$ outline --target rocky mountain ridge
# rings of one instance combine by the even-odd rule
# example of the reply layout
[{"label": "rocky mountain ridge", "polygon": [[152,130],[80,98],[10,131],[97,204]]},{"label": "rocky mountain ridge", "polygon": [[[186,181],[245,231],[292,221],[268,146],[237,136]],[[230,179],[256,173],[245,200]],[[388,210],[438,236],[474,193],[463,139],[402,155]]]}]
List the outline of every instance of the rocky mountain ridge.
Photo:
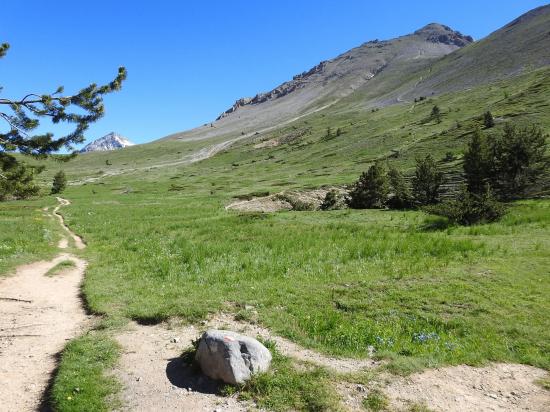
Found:
[{"label": "rocky mountain ridge", "polygon": [[[397,39],[384,41],[376,40],[367,42],[360,46],[333,59],[321,62],[309,70],[295,76],[289,81],[282,84],[268,92],[260,93],[253,97],[240,98],[227,110],[215,120],[220,120],[235,112],[241,107],[260,104],[283,97],[305,87],[310,83],[320,80],[324,83],[340,75],[344,75],[350,71],[345,69],[347,60],[348,66],[352,66],[350,62],[353,58],[361,57],[352,52],[362,49],[381,49],[394,46],[395,42],[412,36],[429,43],[438,44],[454,48],[461,48],[473,42],[473,38],[454,30],[447,26],[436,23],[430,23],[411,34]],[[365,77],[368,79],[373,77],[384,68],[388,61],[376,60],[381,63],[378,66],[365,71]],[[336,65],[342,66],[338,73],[330,72],[330,68]],[[400,53],[395,53],[394,57],[398,57]],[[367,63],[365,69],[369,68]]]}]

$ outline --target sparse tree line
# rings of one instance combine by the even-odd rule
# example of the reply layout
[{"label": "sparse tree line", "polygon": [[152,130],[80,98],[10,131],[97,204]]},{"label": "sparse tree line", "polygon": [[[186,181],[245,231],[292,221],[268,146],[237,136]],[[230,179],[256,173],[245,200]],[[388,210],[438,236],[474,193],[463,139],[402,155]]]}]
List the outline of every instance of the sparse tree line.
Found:
[{"label": "sparse tree line", "polygon": [[[546,139],[540,127],[533,125],[523,127],[507,124],[499,135],[486,135],[479,127],[473,132],[464,154],[463,169],[464,181],[458,193],[451,199],[441,201],[441,188],[445,181],[444,173],[440,170],[437,163],[431,155],[417,159],[414,175],[409,183],[398,169],[378,161],[360,176],[345,199],[348,206],[357,209],[384,208],[404,210],[409,209],[422,209],[434,214],[446,217],[452,222],[467,225],[498,220],[505,212],[504,202],[524,197],[528,188],[537,182],[546,167],[545,154],[547,144]],[[329,192],[320,209],[327,210],[335,208],[338,203],[338,194]],[[485,128],[494,127],[494,119],[489,111],[483,117]]]}]

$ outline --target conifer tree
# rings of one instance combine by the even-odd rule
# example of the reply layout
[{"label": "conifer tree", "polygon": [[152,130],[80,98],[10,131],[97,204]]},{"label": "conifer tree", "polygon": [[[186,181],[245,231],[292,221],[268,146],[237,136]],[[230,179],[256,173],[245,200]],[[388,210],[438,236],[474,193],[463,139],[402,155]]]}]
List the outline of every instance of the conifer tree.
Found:
[{"label": "conifer tree", "polygon": [[52,194],[58,194],[63,192],[66,187],[67,182],[65,174],[63,171],[58,171],[54,176],[51,191]]},{"label": "conifer tree", "polygon": [[388,174],[389,185],[392,196],[388,200],[388,204],[389,208],[394,209],[406,209],[412,207],[412,196],[409,188],[402,174],[395,167],[390,167]]},{"label": "conifer tree", "polygon": [[493,189],[497,191],[501,199],[513,199],[522,197],[527,187],[535,182],[545,170],[547,163],[544,158],[547,146],[546,139],[540,127],[533,125],[525,127],[518,127],[507,123],[502,135],[491,140],[489,144],[489,148],[491,159],[490,182]]},{"label": "conifer tree", "polygon": [[424,158],[418,158],[416,161],[416,166],[415,175],[412,182],[413,188],[413,194],[415,201],[418,205],[427,205],[439,203],[440,187],[444,180],[443,173],[439,171],[435,161],[431,155],[428,155]]},{"label": "conifer tree", "polygon": [[494,127],[495,123],[494,118],[491,112],[489,111],[487,111],[484,115],[484,124],[486,128],[490,128]]},{"label": "conifer tree", "polygon": [[463,167],[465,175],[467,190],[471,193],[479,194],[483,193],[490,173],[490,162],[487,144],[485,137],[479,128],[476,128],[468,144],[467,149],[464,154],[464,160]]},{"label": "conifer tree", "polygon": [[[126,77],[126,71],[124,67],[120,67],[114,80],[102,86],[92,83],[75,94],[69,95],[64,94],[64,89],[61,85],[55,92],[42,94],[31,92],[19,98],[0,98],[0,117],[5,123],[6,128],[0,131],[0,170],[17,169],[25,168],[12,154],[17,152],[37,157],[45,157],[65,147],[72,151],[72,144],[81,143],[84,139],[84,132],[88,129],[89,125],[102,117],[104,113],[103,97],[107,94],[119,90]],[[33,134],[39,126],[42,119],[48,119],[54,124],[67,123],[73,126],[72,130],[64,136],[55,137],[53,133]],[[28,181],[29,174],[22,173],[26,176],[23,180],[21,173],[0,173],[0,180],[21,179],[17,182],[6,182],[0,183],[5,187],[16,187],[24,183],[32,185],[32,180]],[[10,46],[4,42],[0,47],[0,58],[4,57]]]},{"label": "conifer tree", "polygon": [[437,122],[437,123],[441,123],[441,112],[440,108],[436,105],[432,108],[431,117],[431,118]]},{"label": "conifer tree", "polygon": [[367,172],[364,172],[356,183],[353,189],[350,193],[349,206],[356,209],[373,208],[381,208],[385,206],[387,199],[389,190],[386,172],[383,166],[378,162],[369,168]]}]

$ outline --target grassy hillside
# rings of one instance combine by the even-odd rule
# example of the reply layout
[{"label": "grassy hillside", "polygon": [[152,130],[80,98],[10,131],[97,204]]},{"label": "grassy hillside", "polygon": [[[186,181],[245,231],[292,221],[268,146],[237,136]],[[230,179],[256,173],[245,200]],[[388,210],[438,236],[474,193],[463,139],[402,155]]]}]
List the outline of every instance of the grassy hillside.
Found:
[{"label": "grassy hillside", "polygon": [[533,10],[520,17],[483,39],[440,59],[424,73],[422,80],[408,95],[409,99],[419,95],[428,95],[433,91],[438,93],[455,90],[460,90],[530,71],[534,68],[550,65],[550,4]]},{"label": "grassy hillside", "polygon": [[59,236],[56,224],[52,217],[46,215],[42,209],[56,204],[55,200],[47,198],[35,201],[1,202],[0,207],[0,277],[11,272],[17,265],[40,259],[50,258],[55,252]]},{"label": "grassy hillside", "polygon": [[[76,184],[84,183],[91,193],[102,191],[110,176],[116,175],[120,191],[131,189],[135,181],[155,181],[169,179],[171,183],[183,190],[208,193],[212,190],[221,189],[228,200],[236,194],[261,190],[275,192],[287,189],[313,187],[329,184],[350,183],[375,160],[386,160],[408,173],[412,173],[415,157],[430,153],[437,159],[444,170],[454,173],[460,170],[460,158],[470,134],[476,125],[481,125],[483,112],[491,110],[497,120],[497,125],[487,133],[500,133],[505,122],[510,121],[520,124],[537,123],[548,133],[550,126],[550,69],[542,69],[535,72],[471,90],[446,94],[417,103],[404,103],[375,110],[359,107],[364,98],[359,92],[332,107],[271,131],[252,135],[235,143],[215,156],[199,163],[189,164],[191,154],[222,142],[243,138],[240,134],[226,135],[213,139],[189,141],[181,140],[161,141],[113,152],[85,154],[66,164],[49,162],[47,171],[40,178],[48,184],[54,172],[61,168],[65,170],[69,180]],[[443,114],[441,123],[432,122],[428,117],[434,105],[439,105]],[[326,139],[328,126],[335,133],[338,127],[343,135]],[[548,184],[536,191],[540,194],[547,193]],[[455,160],[445,161],[448,151],[455,156]]]}]

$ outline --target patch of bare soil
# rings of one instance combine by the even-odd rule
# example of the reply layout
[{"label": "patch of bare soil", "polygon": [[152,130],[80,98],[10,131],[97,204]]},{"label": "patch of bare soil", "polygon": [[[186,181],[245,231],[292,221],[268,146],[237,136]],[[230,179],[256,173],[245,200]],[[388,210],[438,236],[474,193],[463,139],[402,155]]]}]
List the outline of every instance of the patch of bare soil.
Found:
[{"label": "patch of bare soil", "polygon": [[131,324],[129,329],[116,338],[124,350],[114,374],[124,386],[120,396],[123,403],[122,411],[247,411],[253,409],[253,405],[237,401],[234,397],[223,397],[218,394],[219,384],[197,373],[188,365],[182,362],[181,355],[184,349],[190,347],[194,339],[200,336],[200,331],[193,326],[179,327],[169,330],[165,324],[150,326]]},{"label": "patch of bare soil", "polygon": [[[42,261],[18,267],[12,276],[2,279],[0,285],[0,410],[17,412],[36,410],[39,406],[50,376],[56,365],[56,356],[63,348],[67,341],[78,335],[84,328],[87,318],[80,301],[79,290],[86,264],[83,260],[67,253],[62,253],[51,261]],[[60,262],[71,259],[76,266],[54,276],[44,276],[48,271]],[[78,248],[79,243],[76,238],[80,239],[64,226],[68,235],[74,239]],[[63,238],[59,246],[65,249],[68,245],[67,238]],[[54,212],[62,223],[62,218],[57,214],[58,206]],[[68,204],[68,201],[60,200],[60,205]]]},{"label": "patch of bare soil", "polygon": [[263,212],[268,213],[292,209],[292,205],[286,201],[276,198],[276,195],[270,195],[270,196],[254,198],[255,199],[234,202],[230,204],[225,207],[226,210],[234,210],[244,212]]},{"label": "patch of bare soil", "polygon": [[[79,288],[85,268],[85,262],[68,254],[61,254],[51,261],[37,262],[19,267],[13,276],[3,279],[0,284],[0,408],[4,411],[27,411],[36,410],[40,401],[56,362],[55,355],[61,351],[68,340],[73,338],[80,333],[85,323],[86,317],[79,298]],[[62,274],[51,277],[45,276],[46,272],[60,262],[65,260],[71,260],[75,262],[76,267],[64,270]]]},{"label": "patch of bare soil", "polygon": [[[67,234],[73,241],[76,248],[81,250],[85,248],[85,244],[82,239],[82,238],[72,232],[65,223],[62,215],[58,214],[59,210],[62,206],[66,206],[70,204],[68,200],[58,197],[57,198],[59,204],[53,211],[54,214],[59,221],[61,226]],[[60,242],[60,248],[67,248],[67,243],[62,239]]]},{"label": "patch of bare soil", "polygon": [[400,378],[385,375],[386,381],[369,388],[363,386],[346,383],[339,384],[338,389],[348,410],[359,410],[363,399],[367,396],[370,390],[378,389],[388,397],[391,410],[407,411],[414,405],[422,405],[432,411],[460,412],[467,411],[534,411],[539,412],[550,411],[550,392],[535,383],[547,375],[546,371],[531,366],[515,364],[493,364],[486,367],[474,367],[463,365],[429,370],[406,377]]},{"label": "patch of bare soil", "polygon": [[485,411],[550,411],[550,392],[537,385],[535,381],[545,376],[546,372],[540,369],[525,365],[511,364],[494,364],[487,367],[477,368],[463,365],[425,371],[394,382],[388,386],[384,390],[396,407],[403,407],[409,402],[424,403],[431,409],[439,411],[459,412],[468,410]]},{"label": "patch of bare soil", "polygon": [[319,209],[324,200],[327,193],[333,190],[341,194],[345,194],[345,190],[339,187],[328,187],[311,190],[298,191],[296,190],[287,191],[263,197],[257,197],[250,200],[244,200],[233,202],[225,207],[226,210],[233,210],[247,212],[263,212],[267,213],[285,210],[315,210]]}]

